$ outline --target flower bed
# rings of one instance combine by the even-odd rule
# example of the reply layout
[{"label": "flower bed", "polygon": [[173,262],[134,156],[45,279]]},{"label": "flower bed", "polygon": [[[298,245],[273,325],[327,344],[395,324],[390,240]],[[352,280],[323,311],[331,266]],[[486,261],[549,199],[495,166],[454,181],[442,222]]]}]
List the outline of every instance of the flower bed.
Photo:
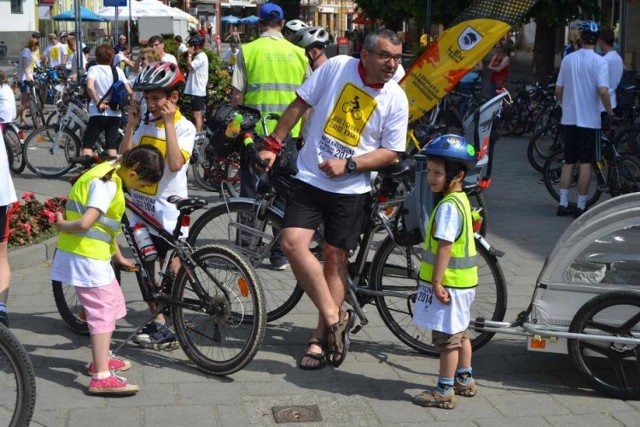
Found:
[{"label": "flower bed", "polygon": [[18,247],[40,242],[52,237],[56,235],[58,231],[54,224],[56,211],[64,208],[66,201],[66,197],[56,197],[48,199],[42,204],[35,197],[35,193],[31,192],[23,193],[22,202],[18,201],[12,204],[9,209],[10,221],[10,231],[8,243],[9,247]]}]

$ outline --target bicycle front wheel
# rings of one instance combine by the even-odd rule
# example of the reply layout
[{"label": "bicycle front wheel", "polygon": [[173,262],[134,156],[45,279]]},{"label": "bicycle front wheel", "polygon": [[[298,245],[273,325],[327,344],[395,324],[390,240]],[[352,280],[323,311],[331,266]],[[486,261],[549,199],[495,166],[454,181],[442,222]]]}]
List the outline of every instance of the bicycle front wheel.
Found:
[{"label": "bicycle front wheel", "polygon": [[549,156],[559,150],[562,149],[563,145],[558,126],[555,126],[538,130],[534,136],[529,142],[527,149],[527,155],[529,162],[534,169],[540,172],[543,172],[545,163]]},{"label": "bicycle front wheel", "polygon": [[622,156],[618,158],[617,157],[615,166],[610,168],[610,192],[612,197],[640,191],[640,161],[634,157],[628,156]]},{"label": "bicycle front wheel", "polygon": [[209,245],[197,249],[191,256],[195,266],[194,270],[187,272],[183,267],[178,274],[172,297],[172,314],[176,335],[183,349],[191,361],[202,371],[216,375],[229,375],[242,369],[252,360],[261,345],[266,327],[266,321],[264,297],[256,272],[236,250],[222,245]]},{"label": "bicycle front wheel", "polygon": [[[384,323],[397,338],[410,347],[422,353],[435,356],[440,355],[432,344],[432,331],[413,325],[413,313],[419,280],[419,273],[421,245],[406,247],[396,245],[392,238],[387,236],[374,256],[370,277],[372,290],[389,294],[375,297],[377,309]],[[476,244],[478,255],[478,284],[474,301],[471,307],[471,320],[479,317],[502,322],[507,308],[507,289],[505,277],[496,259],[481,244]],[[495,333],[485,332],[478,333],[469,328],[472,348],[476,351],[490,341]]]},{"label": "bicycle front wheel", "polygon": [[58,130],[56,126],[46,126],[35,130],[26,140],[23,149],[23,154],[27,167],[34,173],[42,177],[51,178],[62,176],[71,170],[73,166],[67,161],[71,157],[78,156],[80,151],[80,143],[76,135],[72,134],[66,129]]},{"label": "bicycle front wheel", "polygon": [[3,325],[0,325],[0,373],[0,399],[2,403],[0,413],[0,424],[13,427],[29,425],[34,412],[36,400],[36,379],[34,369],[27,352],[10,330]]},{"label": "bicycle front wheel", "polygon": [[216,243],[220,243],[232,246],[239,250],[249,261],[256,270],[261,282],[265,284],[265,294],[267,317],[268,322],[275,321],[290,312],[296,305],[304,293],[289,268],[283,269],[278,269],[271,264],[271,259],[274,252],[283,257],[279,247],[279,241],[283,218],[270,209],[261,214],[256,203],[245,201],[237,201],[216,206],[206,211],[190,228],[188,241],[193,246],[200,246]]},{"label": "bicycle front wheel", "polygon": [[[565,164],[563,151],[558,151],[548,158],[545,164],[543,175],[545,186],[550,195],[557,201],[560,202],[560,181],[563,168]],[[577,206],[578,189],[577,190],[580,164],[576,163],[572,168],[569,186],[569,207],[574,208]],[[590,207],[597,202],[601,194],[598,188],[598,182],[596,174],[592,166],[591,171],[590,186],[587,192],[587,196],[586,207]]]},{"label": "bicycle front wheel", "polygon": [[8,157],[9,167],[12,172],[19,175],[25,168],[25,163],[22,151],[22,143],[18,134],[12,127],[8,126],[3,131],[3,135]]}]

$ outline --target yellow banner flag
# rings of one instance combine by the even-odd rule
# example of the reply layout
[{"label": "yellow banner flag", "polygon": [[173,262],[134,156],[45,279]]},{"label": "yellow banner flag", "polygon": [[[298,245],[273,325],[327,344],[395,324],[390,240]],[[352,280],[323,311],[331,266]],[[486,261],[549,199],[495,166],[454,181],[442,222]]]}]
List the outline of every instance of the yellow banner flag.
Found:
[{"label": "yellow banner flag", "polygon": [[473,19],[461,22],[448,29],[416,60],[400,83],[407,95],[409,102],[410,123],[416,120],[426,112],[432,109],[438,102],[442,98],[454,88],[462,77],[475,66],[510,29],[510,25],[501,21],[493,19]]}]

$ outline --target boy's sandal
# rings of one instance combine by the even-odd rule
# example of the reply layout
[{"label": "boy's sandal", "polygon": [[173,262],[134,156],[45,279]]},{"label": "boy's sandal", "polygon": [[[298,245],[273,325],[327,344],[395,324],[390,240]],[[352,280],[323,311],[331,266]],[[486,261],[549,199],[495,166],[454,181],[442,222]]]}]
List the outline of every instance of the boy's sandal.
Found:
[{"label": "boy's sandal", "polygon": [[[323,368],[326,366],[327,360],[326,350],[327,346],[327,341],[323,339],[316,337],[311,337],[307,344],[307,349],[298,362],[298,368],[305,370],[318,370]],[[309,349],[313,345],[319,346],[322,350],[319,352],[314,352]],[[318,363],[310,364],[303,364],[303,360],[310,359]]]},{"label": "boy's sandal", "polygon": [[[349,332],[354,327],[355,317],[353,310],[349,310],[345,312],[341,310],[339,314],[339,322],[336,323],[328,327],[327,338],[332,365],[335,367],[339,367],[345,360],[348,352],[350,342],[349,337]],[[340,357],[336,360],[336,356]]]}]

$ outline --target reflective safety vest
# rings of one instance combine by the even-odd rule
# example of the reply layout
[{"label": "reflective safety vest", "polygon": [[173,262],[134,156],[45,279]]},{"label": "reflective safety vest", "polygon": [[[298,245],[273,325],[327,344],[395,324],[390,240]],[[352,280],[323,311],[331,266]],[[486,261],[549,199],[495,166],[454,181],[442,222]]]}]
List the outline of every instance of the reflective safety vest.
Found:
[{"label": "reflective safety vest", "polygon": [[[60,232],[57,244],[58,249],[71,253],[99,260],[109,260],[115,252],[116,246],[115,237],[120,231],[121,219],[125,210],[125,200],[121,180],[117,174],[113,173],[111,178],[116,184],[116,194],[109,207],[106,214],[102,214],[88,231],[74,233]],[[65,207],[66,211],[65,216],[66,220],[73,221],[78,219],[86,212],[89,199],[89,184],[94,179],[104,177],[107,173],[115,168],[110,162],[104,162],[94,167],[82,175],[72,187]]]},{"label": "reflective safety vest", "polygon": [[[271,37],[262,37],[243,46],[242,50],[247,80],[247,84],[243,104],[260,110],[263,116],[269,113],[282,114],[286,108],[296,97],[295,91],[299,88],[304,79],[308,62],[303,49],[296,46],[285,39],[275,39]],[[300,129],[300,122],[298,122],[291,131],[292,136],[298,137]],[[268,123],[270,133],[275,127],[276,121]],[[256,126],[258,133],[262,133],[262,126]]]},{"label": "reflective safety vest", "polygon": [[439,242],[434,238],[435,214],[442,203],[453,202],[463,216],[462,231],[452,245],[451,256],[441,282],[443,286],[455,288],[469,288],[477,286],[478,282],[477,269],[477,253],[475,244],[470,203],[464,192],[448,194],[438,203],[429,219],[423,250],[419,277],[423,281],[431,283],[436,254]]}]

